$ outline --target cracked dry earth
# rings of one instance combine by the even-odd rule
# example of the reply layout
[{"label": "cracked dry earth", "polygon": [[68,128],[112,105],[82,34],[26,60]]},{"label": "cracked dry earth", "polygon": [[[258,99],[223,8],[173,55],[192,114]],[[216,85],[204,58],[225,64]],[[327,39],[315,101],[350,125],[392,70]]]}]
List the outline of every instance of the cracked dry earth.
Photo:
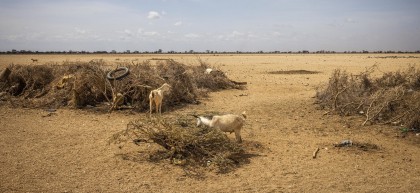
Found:
[{"label": "cracked dry earth", "polygon": [[[12,108],[8,103],[0,105],[0,192],[420,192],[420,137],[413,132],[403,136],[397,127],[380,125],[360,126],[364,117],[341,117],[334,115],[327,115],[314,104],[316,87],[327,82],[332,71],[337,68],[357,73],[372,65],[377,65],[382,72],[393,71],[412,65],[420,66],[420,60],[416,57],[378,58],[372,54],[290,55],[203,55],[201,58],[225,71],[231,79],[248,82],[247,90],[229,90],[212,93],[198,105],[190,105],[180,109],[164,112],[163,117],[184,115],[193,112],[216,111],[230,113],[238,113],[247,110],[248,118],[242,134],[245,148],[257,156],[250,157],[249,162],[226,174],[218,174],[212,171],[206,172],[203,177],[198,178],[180,167],[164,161],[157,163],[147,161],[147,152],[159,149],[155,144],[142,144],[138,146],[130,143],[123,146],[108,144],[110,137],[117,132],[125,129],[127,123],[138,118],[144,117],[148,114],[119,111],[108,113],[98,113],[93,110],[58,109],[54,114],[41,109]],[[0,69],[11,63],[30,63],[30,58],[38,58],[39,63],[99,59],[103,59],[111,64],[116,60],[146,60],[158,56],[148,55],[0,55]],[[163,55],[161,56],[194,65],[194,55]],[[321,72],[316,74],[273,74],[269,71],[304,70]],[[339,148],[333,145],[349,138],[357,145]],[[122,155],[130,155],[132,159],[124,159]],[[312,153],[319,148],[315,159]],[[229,138],[234,140],[234,134],[228,134]]]}]

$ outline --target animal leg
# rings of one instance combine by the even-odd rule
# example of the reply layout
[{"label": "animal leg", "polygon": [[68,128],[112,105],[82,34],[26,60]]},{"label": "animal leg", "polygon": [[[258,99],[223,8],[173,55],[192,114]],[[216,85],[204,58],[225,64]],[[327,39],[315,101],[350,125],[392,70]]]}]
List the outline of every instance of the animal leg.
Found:
[{"label": "animal leg", "polygon": [[153,100],[149,98],[150,112],[149,110],[151,116],[152,112]]},{"label": "animal leg", "polygon": [[160,102],[159,107],[159,114],[161,115],[162,102],[161,104]]},{"label": "animal leg", "polygon": [[238,143],[242,143],[241,135],[240,134],[240,130],[235,130],[235,136]]}]

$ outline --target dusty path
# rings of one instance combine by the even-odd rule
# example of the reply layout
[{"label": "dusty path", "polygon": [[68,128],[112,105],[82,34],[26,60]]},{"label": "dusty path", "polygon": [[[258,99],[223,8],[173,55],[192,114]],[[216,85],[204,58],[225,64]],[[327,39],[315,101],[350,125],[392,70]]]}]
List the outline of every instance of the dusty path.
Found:
[{"label": "dusty path", "polygon": [[[204,178],[195,178],[181,168],[164,162],[156,164],[147,161],[147,152],[157,148],[154,144],[138,146],[130,144],[120,148],[116,145],[109,145],[108,140],[115,133],[124,129],[127,123],[146,114],[123,112],[115,112],[110,114],[96,113],[91,110],[82,110],[60,109],[52,115],[41,109],[13,109],[7,106],[0,106],[0,192],[420,192],[420,136],[410,135],[402,138],[397,129],[389,126],[374,126],[360,127],[361,118],[355,117],[345,118],[323,114],[313,103],[316,86],[326,81],[334,68],[344,68],[352,72],[359,72],[376,63],[381,71],[390,71],[409,64],[420,65],[419,58],[402,58],[392,59],[370,58],[366,55],[288,55],[270,56],[235,55],[204,58],[211,64],[216,64],[233,79],[248,82],[248,90],[231,90],[213,93],[199,105],[192,105],[176,111],[166,112],[164,116],[174,116],[191,112],[203,112],[216,109],[221,112],[239,112],[246,110],[248,114],[248,120],[243,136],[245,145],[255,142],[261,143],[263,147],[253,149],[259,155],[251,158],[249,163],[230,173],[224,174],[206,173]],[[267,71],[301,69],[319,71],[323,73],[307,75],[283,75],[267,74]],[[350,139],[367,145],[366,148],[335,148],[332,144],[344,139]],[[12,59],[0,55],[0,66],[4,66],[4,62]],[[311,158],[315,148],[320,148],[316,159]],[[175,59],[189,61],[194,59],[184,57]],[[116,58],[104,58],[111,61]],[[131,155],[130,159],[123,155]],[[234,138],[233,134],[228,136]]]}]

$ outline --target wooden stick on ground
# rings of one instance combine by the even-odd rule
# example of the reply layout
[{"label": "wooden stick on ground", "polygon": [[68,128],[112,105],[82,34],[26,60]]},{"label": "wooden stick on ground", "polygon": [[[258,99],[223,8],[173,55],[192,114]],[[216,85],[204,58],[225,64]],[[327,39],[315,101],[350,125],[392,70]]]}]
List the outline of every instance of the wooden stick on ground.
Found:
[{"label": "wooden stick on ground", "polygon": [[315,159],[317,155],[317,153],[318,153],[320,149],[318,147],[313,153],[313,159]]}]

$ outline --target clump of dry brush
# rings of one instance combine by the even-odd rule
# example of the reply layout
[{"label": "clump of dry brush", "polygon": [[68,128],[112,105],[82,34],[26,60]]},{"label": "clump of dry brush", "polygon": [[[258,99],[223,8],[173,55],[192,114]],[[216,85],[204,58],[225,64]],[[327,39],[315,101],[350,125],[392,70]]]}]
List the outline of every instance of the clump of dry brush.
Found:
[{"label": "clump of dry brush", "polygon": [[350,74],[343,70],[337,69],[333,72],[327,85],[319,89],[316,94],[317,102],[321,108],[329,110],[327,113],[337,113],[341,115],[363,115],[365,119],[362,125],[369,123],[374,124],[401,124],[412,130],[420,131],[420,70],[411,65],[407,69],[394,72],[388,72],[379,77],[372,77],[375,67],[374,66],[357,75]]},{"label": "clump of dry brush", "polygon": [[126,130],[117,133],[110,139],[110,143],[114,143],[119,144],[133,141],[137,143],[146,142],[152,142],[157,144],[164,149],[151,154],[149,160],[154,162],[162,160],[170,160],[172,164],[179,165],[183,167],[202,168],[214,169],[221,173],[225,173],[231,171],[240,165],[247,158],[243,156],[245,150],[238,144],[229,139],[226,135],[219,130],[207,128],[199,128],[191,126],[187,123],[195,121],[182,116],[175,119],[171,118],[159,119],[149,119],[145,121],[138,120],[130,122],[127,126]]},{"label": "clump of dry brush", "polygon": [[[0,81],[0,89],[2,100],[7,95],[6,99],[16,106],[33,107],[58,108],[62,106],[70,106],[80,108],[88,105],[93,106],[104,103],[113,104],[113,96],[120,92],[124,97],[124,104],[140,111],[144,111],[148,109],[148,95],[151,90],[159,87],[164,83],[168,83],[174,88],[169,94],[164,102],[165,107],[172,107],[190,103],[197,103],[198,98],[210,91],[233,88],[243,88],[243,86],[235,84],[235,82],[230,80],[222,71],[216,71],[219,73],[205,74],[204,71],[209,65],[201,61],[199,66],[188,66],[173,60],[160,61],[157,65],[151,65],[149,61],[138,63],[121,63],[118,65],[127,67],[130,72],[128,75],[120,80],[108,80],[105,75],[112,70],[103,60],[93,60],[89,62],[65,62],[61,64],[29,65],[10,65],[7,69],[10,71],[4,75]],[[115,105],[111,105],[111,110]]]}]

